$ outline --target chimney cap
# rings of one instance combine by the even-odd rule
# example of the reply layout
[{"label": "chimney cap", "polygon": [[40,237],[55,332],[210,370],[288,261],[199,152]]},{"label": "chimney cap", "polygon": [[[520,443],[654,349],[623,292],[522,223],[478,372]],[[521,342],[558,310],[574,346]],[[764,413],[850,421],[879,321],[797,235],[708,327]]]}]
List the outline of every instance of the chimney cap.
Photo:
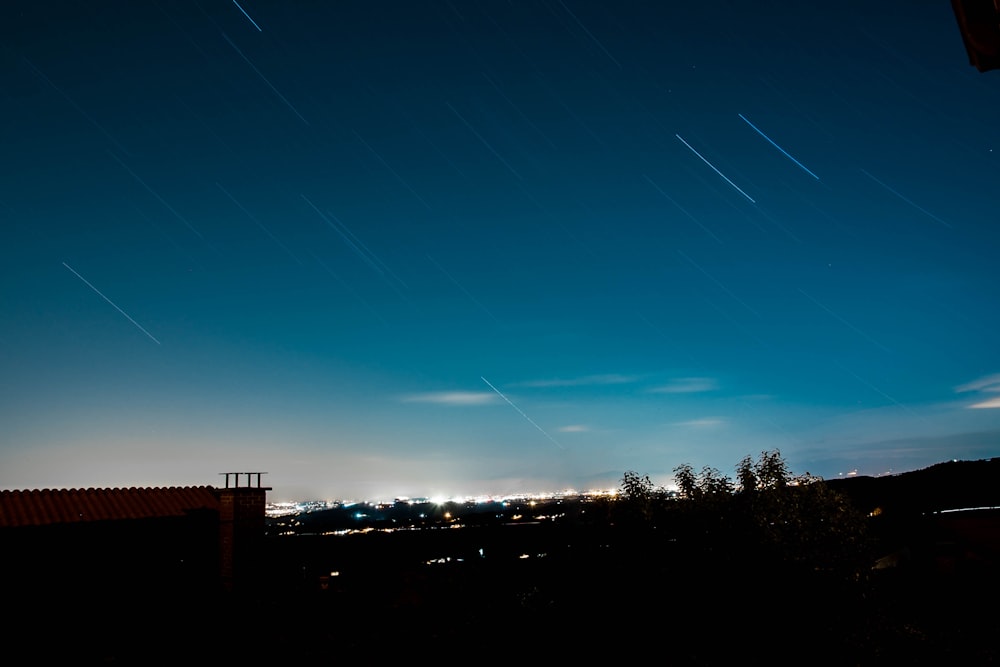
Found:
[{"label": "chimney cap", "polygon": [[[218,474],[225,476],[225,488],[254,488],[266,490],[271,487],[265,487],[261,486],[261,476],[269,473],[257,471],[247,472],[239,471],[241,472],[223,472]],[[241,477],[245,475],[245,480]],[[245,481],[242,485],[241,481]]]}]

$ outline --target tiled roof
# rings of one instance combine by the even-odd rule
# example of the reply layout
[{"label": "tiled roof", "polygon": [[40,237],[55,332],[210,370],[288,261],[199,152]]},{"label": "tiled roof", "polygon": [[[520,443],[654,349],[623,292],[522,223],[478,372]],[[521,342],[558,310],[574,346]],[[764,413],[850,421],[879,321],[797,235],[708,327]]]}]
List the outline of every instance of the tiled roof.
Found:
[{"label": "tiled roof", "polygon": [[220,502],[212,486],[195,487],[117,488],[106,489],[30,490],[0,491],[0,528],[99,521],[184,516],[190,511],[200,509],[219,510]]}]

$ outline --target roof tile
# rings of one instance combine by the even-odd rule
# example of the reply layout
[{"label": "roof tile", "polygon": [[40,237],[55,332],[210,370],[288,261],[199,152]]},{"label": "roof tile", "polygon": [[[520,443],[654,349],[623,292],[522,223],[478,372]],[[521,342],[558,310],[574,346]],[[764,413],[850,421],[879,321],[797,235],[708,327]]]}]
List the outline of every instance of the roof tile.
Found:
[{"label": "roof tile", "polygon": [[56,489],[0,491],[0,528],[98,521],[183,516],[192,510],[205,509],[219,510],[220,505],[215,488],[210,486],[178,487],[86,489]]}]

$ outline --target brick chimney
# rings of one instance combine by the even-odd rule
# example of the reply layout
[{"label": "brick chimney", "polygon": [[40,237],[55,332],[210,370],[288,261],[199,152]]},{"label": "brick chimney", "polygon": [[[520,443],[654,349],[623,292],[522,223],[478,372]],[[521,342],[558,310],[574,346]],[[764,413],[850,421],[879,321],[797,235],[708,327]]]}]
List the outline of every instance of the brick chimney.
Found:
[{"label": "brick chimney", "polygon": [[220,502],[220,541],[221,575],[223,587],[226,591],[244,592],[252,590],[260,581],[262,571],[265,525],[266,492],[272,489],[261,485],[262,472],[229,472],[220,474],[225,476],[225,487],[216,489]]}]

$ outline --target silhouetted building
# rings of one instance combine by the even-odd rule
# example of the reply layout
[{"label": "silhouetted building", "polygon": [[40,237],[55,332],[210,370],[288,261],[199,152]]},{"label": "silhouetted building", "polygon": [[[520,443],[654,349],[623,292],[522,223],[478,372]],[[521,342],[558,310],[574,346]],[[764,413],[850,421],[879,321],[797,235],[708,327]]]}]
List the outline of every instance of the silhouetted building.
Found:
[{"label": "silhouetted building", "polygon": [[261,473],[225,473],[225,487],[206,486],[190,487],[0,491],[0,590],[6,599],[36,599],[42,596],[88,596],[88,600],[127,603],[138,600],[211,596],[226,591],[253,589],[259,573],[261,543],[264,533],[266,492],[271,489],[261,486]]},{"label": "silhouetted building", "polygon": [[981,72],[1000,69],[1000,3],[996,0],[952,0],[952,5],[969,59],[971,64]]}]

